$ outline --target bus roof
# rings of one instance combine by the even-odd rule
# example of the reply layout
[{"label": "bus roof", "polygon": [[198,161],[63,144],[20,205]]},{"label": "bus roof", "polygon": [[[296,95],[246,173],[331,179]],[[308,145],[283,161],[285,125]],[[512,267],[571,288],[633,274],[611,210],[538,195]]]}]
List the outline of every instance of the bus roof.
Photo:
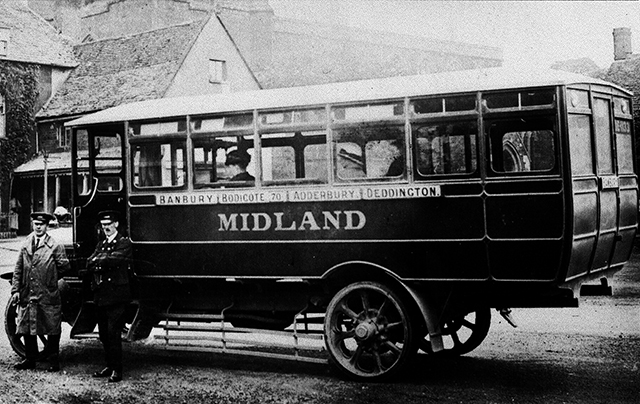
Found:
[{"label": "bus roof", "polygon": [[157,99],[125,104],[99,111],[68,122],[65,126],[76,126],[118,122],[134,120],[158,119],[184,116],[246,111],[255,109],[294,108],[317,105],[379,100],[428,95],[547,86],[577,84],[596,84],[614,87],[630,95],[631,93],[614,84],[601,80],[577,74],[556,70],[517,70],[499,67],[495,68],[470,70],[423,75],[395,77],[307,86],[183,97]]}]

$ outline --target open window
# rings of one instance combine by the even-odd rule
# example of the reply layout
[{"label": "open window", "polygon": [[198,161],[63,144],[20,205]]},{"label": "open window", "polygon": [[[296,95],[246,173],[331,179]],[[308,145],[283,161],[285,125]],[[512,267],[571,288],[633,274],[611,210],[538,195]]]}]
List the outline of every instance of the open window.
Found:
[{"label": "open window", "polygon": [[548,117],[533,116],[521,118],[488,122],[486,126],[490,140],[491,168],[494,173],[534,173],[549,172],[556,168],[556,137],[554,119]]},{"label": "open window", "polygon": [[448,175],[455,174],[466,174],[475,173],[477,166],[477,155],[476,150],[477,126],[476,121],[469,121],[414,124],[412,128],[416,147],[416,168],[418,176]]},{"label": "open window", "polygon": [[335,176],[337,181],[351,181],[361,179],[400,179],[405,177],[406,168],[404,132],[404,126],[392,124],[380,126],[360,126],[337,129],[334,133],[334,142]]},{"label": "open window", "polygon": [[219,186],[253,186],[255,179],[255,161],[252,140],[250,136],[213,136],[197,138],[193,142],[194,182],[196,187]]},{"label": "open window", "polygon": [[186,165],[185,142],[181,140],[159,140],[132,144],[133,168],[133,183],[136,188],[169,187],[183,187],[186,183]]},{"label": "open window", "polygon": [[304,181],[315,183],[326,183],[328,176],[328,163],[326,137],[323,131],[298,131],[294,132],[269,133],[261,134],[261,155],[263,182],[274,185],[283,183]]}]

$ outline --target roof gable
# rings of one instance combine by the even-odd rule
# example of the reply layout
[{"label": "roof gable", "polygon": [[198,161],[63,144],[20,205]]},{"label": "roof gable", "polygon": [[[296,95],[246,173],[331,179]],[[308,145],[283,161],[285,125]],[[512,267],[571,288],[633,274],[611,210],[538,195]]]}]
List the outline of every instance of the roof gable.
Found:
[{"label": "roof gable", "polygon": [[125,103],[162,97],[202,29],[205,21],[201,20],[133,35],[127,37],[106,39],[74,46],[74,50],[80,64],[69,76],[62,87],[36,116],[44,117],[80,114],[106,108]]},{"label": "roof gable", "polygon": [[0,60],[4,60],[67,67],[72,67],[77,65],[70,40],[60,35],[53,27],[27,7],[18,2],[12,1],[2,1],[0,5],[0,27],[8,31],[7,56],[0,56]]}]

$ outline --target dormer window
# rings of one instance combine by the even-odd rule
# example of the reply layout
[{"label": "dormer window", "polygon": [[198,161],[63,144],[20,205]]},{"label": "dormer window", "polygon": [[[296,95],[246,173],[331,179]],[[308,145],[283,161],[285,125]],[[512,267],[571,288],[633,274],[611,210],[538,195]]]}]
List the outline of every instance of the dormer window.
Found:
[{"label": "dormer window", "polygon": [[9,29],[0,27],[0,57],[5,56],[7,56],[8,52],[9,34]]},{"label": "dormer window", "polygon": [[222,60],[210,59],[209,62],[209,79],[210,83],[225,83],[227,80],[227,73],[226,62]]}]

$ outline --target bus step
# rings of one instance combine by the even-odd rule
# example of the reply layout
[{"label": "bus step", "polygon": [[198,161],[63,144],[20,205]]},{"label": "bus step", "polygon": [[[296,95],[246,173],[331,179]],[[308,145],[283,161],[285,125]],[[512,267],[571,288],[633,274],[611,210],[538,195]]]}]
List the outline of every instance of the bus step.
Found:
[{"label": "bus step", "polygon": [[95,339],[99,338],[99,336],[98,332],[90,332],[86,333],[74,334],[72,337],[72,339]]},{"label": "bus step", "polygon": [[225,318],[223,315],[209,314],[180,313],[179,313],[164,313],[161,317],[165,320],[188,321],[221,321]]},{"label": "bus step", "polygon": [[253,351],[242,349],[228,348],[191,346],[185,345],[166,345],[163,349],[174,351],[201,352],[220,353],[244,356],[262,357],[274,359],[291,360],[300,362],[313,363],[325,365],[329,362],[327,358],[277,353],[276,352]]}]

